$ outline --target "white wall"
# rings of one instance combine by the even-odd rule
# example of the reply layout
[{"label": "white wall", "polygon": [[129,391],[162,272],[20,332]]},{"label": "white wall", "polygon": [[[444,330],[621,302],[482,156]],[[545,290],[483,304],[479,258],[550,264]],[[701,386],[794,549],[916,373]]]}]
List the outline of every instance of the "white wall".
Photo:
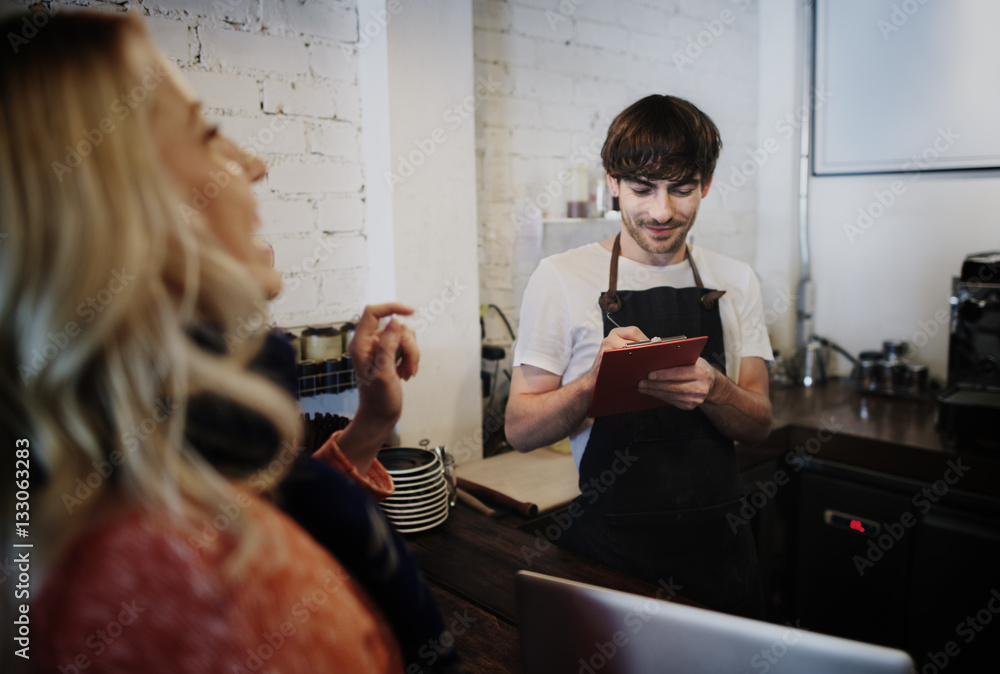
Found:
[{"label": "white wall", "polygon": [[[941,173],[909,174],[813,178],[811,207],[814,277],[816,285],[816,333],[835,339],[850,352],[880,348],[884,339],[903,339],[911,342],[911,357],[930,366],[931,377],[947,377],[948,322],[939,320],[949,308],[951,278],[959,273],[963,258],[969,253],[1000,248],[1000,228],[995,221],[1000,208],[1000,176],[994,171]],[[878,213],[879,198],[897,181],[903,191],[868,228],[851,236],[844,227],[868,224],[858,209]]]},{"label": "white wall", "polygon": [[[404,386],[405,404],[399,430],[403,446],[413,446],[422,438],[448,446],[459,462],[482,457],[479,363],[480,341],[478,302],[479,270],[477,263],[475,133],[473,117],[478,89],[473,77],[472,2],[453,0],[427,0],[420,2],[387,4],[400,10],[387,27],[387,49],[389,116],[387,129],[366,129],[365,139],[375,143],[384,131],[389,147],[389,171],[367,176],[370,184],[390,189],[392,208],[391,219],[396,297],[418,310],[410,321],[421,348],[420,373]],[[384,223],[370,222],[373,229]]]},{"label": "white wall", "polygon": [[[800,272],[797,220],[798,216],[798,190],[801,131],[804,118],[800,83],[803,71],[801,2],[794,0],[760,0],[759,17],[760,22],[758,68],[758,122],[756,152],[762,162],[755,170],[750,163],[737,169],[744,174],[744,167],[756,171],[757,184],[749,183],[742,189],[756,190],[758,213],[756,256],[754,267],[761,279],[765,316],[774,349],[787,356],[793,353],[796,316],[795,295]],[[730,184],[737,182],[730,170]]]},{"label": "white wall", "polygon": [[[1000,247],[1000,228],[994,222],[1000,202],[1000,171],[966,171],[809,178],[809,228],[813,278],[816,290],[815,333],[832,339],[852,353],[879,348],[885,339],[910,340],[913,358],[930,366],[932,377],[946,378],[948,326],[937,320],[948,307],[952,275],[956,275],[966,254]],[[797,184],[789,167],[797,162],[798,146],[790,142],[776,164],[762,171],[759,196],[761,219],[757,270],[765,280],[765,300],[783,290],[794,294],[798,271],[794,221]],[[793,111],[799,101],[798,75],[792,78],[789,63],[802,63],[799,4],[796,0],[761,0],[761,101],[774,101],[772,113],[761,113],[761,139],[773,133],[765,119],[777,118],[784,106]],[[783,350],[794,345],[794,307],[774,323],[772,333]],[[947,147],[935,127],[926,129],[926,147]],[[831,368],[847,375],[851,364],[839,357]],[[928,160],[933,162],[934,151],[928,151]],[[952,131],[962,133],[959,122]]]}]

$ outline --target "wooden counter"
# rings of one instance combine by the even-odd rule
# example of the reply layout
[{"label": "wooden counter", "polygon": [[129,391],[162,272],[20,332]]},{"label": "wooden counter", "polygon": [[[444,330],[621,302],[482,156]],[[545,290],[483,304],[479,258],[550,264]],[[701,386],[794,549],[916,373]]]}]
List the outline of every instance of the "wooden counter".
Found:
[{"label": "wooden counter", "polygon": [[911,480],[932,483],[942,478],[952,462],[959,461],[970,468],[963,478],[957,491],[1000,499],[1000,455],[977,454],[946,446],[937,427],[939,404],[934,400],[902,399],[855,391],[848,380],[834,379],[820,387],[787,389],[772,392],[773,424],[771,436],[758,448],[736,447],[742,468],[747,469],[761,461],[776,457],[805,460],[816,459]]}]

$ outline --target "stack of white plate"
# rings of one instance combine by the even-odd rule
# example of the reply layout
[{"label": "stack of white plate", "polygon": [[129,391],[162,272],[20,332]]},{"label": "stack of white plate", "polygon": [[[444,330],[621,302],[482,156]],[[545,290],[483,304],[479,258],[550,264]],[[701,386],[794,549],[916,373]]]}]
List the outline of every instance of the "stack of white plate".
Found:
[{"label": "stack of white plate", "polygon": [[441,524],[447,519],[449,511],[449,490],[443,466],[437,452],[428,449],[416,448],[389,448],[378,451],[378,459],[393,478],[396,488],[394,493],[379,504],[386,515],[400,533],[413,533],[430,529]]}]

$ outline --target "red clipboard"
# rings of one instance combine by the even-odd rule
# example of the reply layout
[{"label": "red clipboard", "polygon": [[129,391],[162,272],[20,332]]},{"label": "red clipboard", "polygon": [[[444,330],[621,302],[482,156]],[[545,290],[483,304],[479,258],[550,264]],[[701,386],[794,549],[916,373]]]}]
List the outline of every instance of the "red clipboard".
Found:
[{"label": "red clipboard", "polygon": [[692,365],[697,361],[707,341],[707,336],[681,338],[662,341],[631,344],[604,352],[599,369],[596,383],[587,417],[598,417],[665,406],[666,402],[638,392],[637,387],[639,382],[647,378],[650,372],[673,367]]}]

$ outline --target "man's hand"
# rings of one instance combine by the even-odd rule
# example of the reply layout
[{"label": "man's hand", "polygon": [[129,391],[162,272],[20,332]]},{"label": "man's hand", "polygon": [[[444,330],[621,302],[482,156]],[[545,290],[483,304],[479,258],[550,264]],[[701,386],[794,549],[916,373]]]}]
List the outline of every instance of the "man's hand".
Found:
[{"label": "man's hand", "polygon": [[682,410],[690,411],[699,406],[709,398],[715,385],[717,377],[723,376],[703,358],[699,358],[694,365],[669,368],[649,373],[648,378],[640,382],[638,388],[639,392],[654,397]]},{"label": "man's hand", "polygon": [[649,378],[639,383],[638,390],[684,410],[700,408],[721,433],[737,441],[752,444],[760,443],[769,435],[772,415],[768,392],[768,374],[766,362],[756,356],[741,359],[739,382],[735,383],[701,358],[692,366],[671,368],[650,373]]},{"label": "man's hand", "polygon": [[643,341],[648,338],[636,327],[630,326],[623,328],[615,328],[601,343],[599,351],[590,370],[575,381],[563,385],[562,376],[530,365],[521,365],[514,368],[505,417],[505,431],[508,442],[518,451],[525,452],[552,444],[564,438],[577,429],[586,418],[603,353],[609,349],[621,347],[635,341]]},{"label": "man's hand", "polygon": [[607,350],[626,346],[633,342],[646,341],[650,339],[636,326],[613,328],[600,344],[598,353],[591,368],[585,376],[587,390],[592,393],[596,384],[597,376],[603,354]]}]

